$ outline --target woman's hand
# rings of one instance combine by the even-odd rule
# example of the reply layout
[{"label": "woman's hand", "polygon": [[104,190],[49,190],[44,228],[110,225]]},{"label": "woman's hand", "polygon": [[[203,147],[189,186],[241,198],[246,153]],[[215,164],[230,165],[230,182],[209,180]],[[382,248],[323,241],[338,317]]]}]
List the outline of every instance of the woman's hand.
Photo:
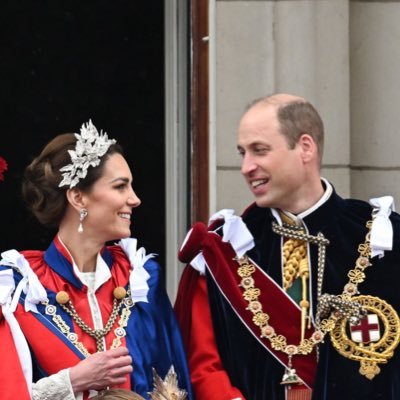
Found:
[{"label": "woman's hand", "polygon": [[132,359],[128,352],[127,348],[123,347],[115,348],[106,351],[93,354],[70,369],[70,379],[73,390],[75,394],[87,390],[100,390],[122,384],[126,381],[126,375],[133,371],[132,363]]}]

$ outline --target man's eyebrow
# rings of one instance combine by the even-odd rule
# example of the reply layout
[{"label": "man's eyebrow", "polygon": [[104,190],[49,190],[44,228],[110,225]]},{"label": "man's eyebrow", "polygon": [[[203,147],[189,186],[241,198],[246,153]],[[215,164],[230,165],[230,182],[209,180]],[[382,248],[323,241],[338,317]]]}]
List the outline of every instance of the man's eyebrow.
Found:
[{"label": "man's eyebrow", "polygon": [[[253,142],[248,145],[249,148],[252,148],[258,146],[262,146],[271,147],[268,144],[260,141],[255,141],[257,142]],[[240,145],[237,145],[237,149],[239,150],[244,149],[244,147]]]}]

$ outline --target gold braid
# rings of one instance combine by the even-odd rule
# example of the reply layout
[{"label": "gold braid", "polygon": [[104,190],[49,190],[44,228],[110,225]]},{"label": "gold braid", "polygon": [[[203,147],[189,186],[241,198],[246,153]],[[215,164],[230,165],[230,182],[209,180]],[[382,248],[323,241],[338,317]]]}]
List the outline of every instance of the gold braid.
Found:
[{"label": "gold braid", "polygon": [[[299,304],[302,310],[301,327],[301,338],[304,339],[306,327],[306,320],[308,319],[310,325],[311,318],[307,314],[310,308],[310,304],[307,291],[309,275],[309,268],[307,256],[307,243],[306,241],[293,238],[288,238],[284,243],[282,251],[283,251],[283,282],[284,290],[287,291],[293,284],[296,279],[300,278],[302,282],[302,299]],[[282,212],[281,217],[284,223],[292,227],[296,226],[293,220]],[[304,227],[298,227],[300,233],[305,233]]]}]

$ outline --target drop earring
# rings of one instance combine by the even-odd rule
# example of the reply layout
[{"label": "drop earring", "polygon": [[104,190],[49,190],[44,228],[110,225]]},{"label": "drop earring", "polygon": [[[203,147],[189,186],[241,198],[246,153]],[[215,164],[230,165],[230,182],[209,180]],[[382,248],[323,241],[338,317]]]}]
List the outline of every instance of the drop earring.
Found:
[{"label": "drop earring", "polygon": [[79,212],[79,217],[80,223],[78,228],[78,232],[81,233],[83,232],[83,223],[82,225],[83,220],[87,217],[88,213],[87,209],[85,208],[81,208]]}]

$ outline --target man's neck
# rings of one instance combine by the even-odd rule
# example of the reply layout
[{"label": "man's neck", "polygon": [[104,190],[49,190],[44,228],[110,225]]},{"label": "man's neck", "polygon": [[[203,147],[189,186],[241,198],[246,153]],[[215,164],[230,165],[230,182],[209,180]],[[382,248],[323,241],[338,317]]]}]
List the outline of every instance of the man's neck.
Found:
[{"label": "man's neck", "polygon": [[292,220],[295,221],[301,220],[311,213],[317,209],[328,200],[331,195],[333,191],[333,187],[326,179],[321,177],[321,189],[322,193],[319,194],[316,201],[312,202],[306,206],[298,209],[301,211],[295,212],[284,210],[280,210],[285,214]]}]

